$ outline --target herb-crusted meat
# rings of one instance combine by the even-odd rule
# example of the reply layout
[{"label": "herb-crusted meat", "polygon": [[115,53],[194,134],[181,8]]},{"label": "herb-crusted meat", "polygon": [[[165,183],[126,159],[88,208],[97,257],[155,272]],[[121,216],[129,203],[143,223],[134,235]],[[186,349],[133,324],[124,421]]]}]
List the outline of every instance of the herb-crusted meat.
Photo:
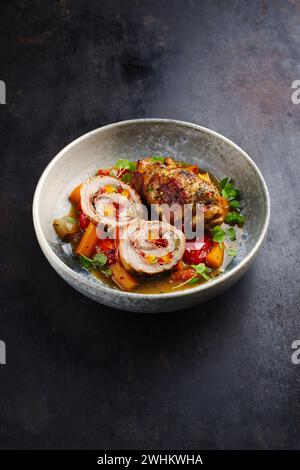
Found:
[{"label": "herb-crusted meat", "polygon": [[170,158],[166,158],[164,162],[157,161],[150,158],[142,160],[138,160],[137,169],[132,179],[132,184],[137,191],[143,196],[148,205],[155,204],[167,204],[170,206],[174,204],[204,204],[204,216],[205,226],[207,227],[222,223],[224,218],[222,202],[219,191],[216,186],[212,183],[207,182],[202,179],[189,167],[182,166]]}]

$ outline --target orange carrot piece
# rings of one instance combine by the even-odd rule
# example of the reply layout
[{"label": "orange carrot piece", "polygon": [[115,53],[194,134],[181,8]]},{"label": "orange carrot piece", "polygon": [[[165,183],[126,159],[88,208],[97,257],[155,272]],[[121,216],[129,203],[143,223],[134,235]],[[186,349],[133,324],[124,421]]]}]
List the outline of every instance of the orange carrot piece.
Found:
[{"label": "orange carrot piece", "polygon": [[75,252],[76,255],[83,255],[87,257],[91,257],[92,254],[96,245],[99,240],[96,233],[96,225],[91,222],[90,222],[77,248]]},{"label": "orange carrot piece", "polygon": [[184,270],[184,265],[182,260],[179,260],[176,265],[175,268],[176,271],[180,271]]},{"label": "orange carrot piece", "polygon": [[111,266],[112,274],[113,272],[112,278],[113,280],[122,290],[129,291],[133,290],[138,284],[138,283],[124,268],[120,263],[116,263]]},{"label": "orange carrot piece", "polygon": [[79,184],[70,194],[69,197],[70,201],[74,203],[75,204],[79,204],[81,201],[81,191],[80,193],[81,187],[83,185]]},{"label": "orange carrot piece", "polygon": [[206,265],[211,268],[216,269],[221,267],[223,263],[224,257],[224,246],[219,244],[217,244],[212,247],[208,254],[206,258]]}]

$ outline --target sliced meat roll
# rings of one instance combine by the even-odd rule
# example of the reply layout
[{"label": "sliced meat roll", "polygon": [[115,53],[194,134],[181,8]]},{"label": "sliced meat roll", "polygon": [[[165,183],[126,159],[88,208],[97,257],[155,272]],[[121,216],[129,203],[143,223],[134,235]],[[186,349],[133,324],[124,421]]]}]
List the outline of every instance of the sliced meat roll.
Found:
[{"label": "sliced meat roll", "polygon": [[120,240],[119,251],[120,258],[126,270],[136,274],[149,274],[147,275],[157,274],[169,270],[176,265],[177,262],[182,259],[185,249],[185,236],[182,231],[167,223],[158,221],[141,221],[134,225],[130,225],[127,233],[127,237]]},{"label": "sliced meat roll", "polygon": [[117,227],[122,227],[141,218],[143,214],[141,202],[139,195],[129,186],[116,178],[108,176],[96,176],[88,179],[81,187],[81,206],[82,210],[89,219],[96,224],[100,222],[105,225],[112,228]]}]

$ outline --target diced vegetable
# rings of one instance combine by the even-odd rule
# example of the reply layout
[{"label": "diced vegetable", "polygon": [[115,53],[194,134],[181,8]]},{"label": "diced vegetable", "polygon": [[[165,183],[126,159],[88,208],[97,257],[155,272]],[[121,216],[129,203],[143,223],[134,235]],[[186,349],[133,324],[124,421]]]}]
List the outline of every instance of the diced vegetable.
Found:
[{"label": "diced vegetable", "polygon": [[[205,260],[212,243],[211,239],[207,237],[204,237],[204,240],[199,242],[191,243],[188,244],[184,253],[183,260],[186,264],[198,264],[204,262],[205,262]],[[199,248],[197,247],[197,243],[201,247]]]},{"label": "diced vegetable", "polygon": [[178,261],[178,262],[175,267],[176,271],[182,271],[184,268],[184,264],[182,260]]},{"label": "diced vegetable", "polygon": [[209,252],[206,258],[206,265],[214,269],[220,268],[222,266],[224,258],[224,245],[220,243],[215,245],[214,245]]},{"label": "diced vegetable", "polygon": [[[97,174],[100,176],[108,176],[110,174],[110,170],[108,169],[99,169]],[[114,174],[113,176],[115,176]]]},{"label": "diced vegetable", "polygon": [[133,290],[138,284],[138,283],[124,268],[120,263],[116,263],[111,266],[112,274],[112,278],[113,280],[122,290],[129,291]]},{"label": "diced vegetable", "polygon": [[82,212],[79,217],[80,228],[84,231],[86,230],[89,225],[89,221],[90,222],[87,216]]},{"label": "diced vegetable", "polygon": [[110,184],[106,185],[104,188],[104,190],[106,193],[110,193],[117,192],[117,188],[114,186]]},{"label": "diced vegetable", "polygon": [[160,261],[165,264],[167,264],[171,262],[172,261],[172,257],[170,253],[167,253],[167,254],[161,257],[159,261]]},{"label": "diced vegetable", "polygon": [[70,201],[76,205],[80,203],[81,199],[81,194],[80,192],[82,184],[81,186],[81,184],[75,188],[71,193],[69,197]]},{"label": "diced vegetable", "polygon": [[195,270],[191,268],[187,268],[189,269],[186,269],[178,271],[174,271],[171,275],[172,282],[173,281],[180,282],[184,282],[189,280],[195,276]]},{"label": "diced vegetable", "polygon": [[151,264],[156,262],[157,261],[157,257],[151,254],[147,254],[149,255],[146,255],[144,259],[145,259],[146,263],[147,263]]},{"label": "diced vegetable", "polygon": [[58,236],[63,240],[68,242],[72,241],[72,239],[79,231],[79,226],[76,219],[74,219],[69,216],[64,216],[64,217],[57,219],[56,218],[53,222],[53,226]]},{"label": "diced vegetable", "polygon": [[99,240],[96,233],[96,225],[95,225],[91,222],[90,222],[75,252],[76,255],[82,255],[87,257],[91,257],[96,245]]},{"label": "diced vegetable", "polygon": [[129,197],[129,195],[130,195],[128,190],[124,189],[125,190],[122,190],[121,194],[125,197]]},{"label": "diced vegetable", "polygon": [[211,179],[208,172],[204,173],[198,173],[198,177],[204,181],[210,184],[211,184]]}]

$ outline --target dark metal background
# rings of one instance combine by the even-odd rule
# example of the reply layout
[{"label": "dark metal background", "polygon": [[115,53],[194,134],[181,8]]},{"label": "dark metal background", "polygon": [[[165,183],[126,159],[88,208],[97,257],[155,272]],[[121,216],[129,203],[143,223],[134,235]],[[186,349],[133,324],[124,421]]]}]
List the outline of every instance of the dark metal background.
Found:
[{"label": "dark metal background", "polygon": [[[299,286],[299,137],[300,107],[291,103],[291,83],[300,77],[300,1],[105,1],[1,1],[0,32],[0,78],[7,84],[7,105],[0,105],[1,165],[1,292],[0,337],[7,343],[7,365],[0,367],[0,448],[7,448],[202,448],[299,448],[300,424],[300,367],[291,363],[291,342],[300,337]],[[253,267],[235,287],[215,300],[187,311],[155,316],[125,313],[95,304],[64,283],[47,263],[35,239],[31,215],[32,198],[36,183],[44,167],[61,148],[84,132],[111,122],[136,117],[165,117],[191,121],[211,128],[234,140],[250,154],[263,172],[270,190],[272,205],[272,219],[268,237]]]}]

